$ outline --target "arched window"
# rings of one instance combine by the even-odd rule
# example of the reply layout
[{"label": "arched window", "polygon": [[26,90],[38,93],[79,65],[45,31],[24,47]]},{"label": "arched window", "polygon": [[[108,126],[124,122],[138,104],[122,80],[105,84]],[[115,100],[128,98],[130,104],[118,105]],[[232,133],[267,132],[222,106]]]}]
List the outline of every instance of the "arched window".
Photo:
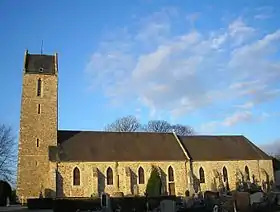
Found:
[{"label": "arched window", "polygon": [[199,171],[200,183],[205,183],[205,176],[204,171],[202,167],[200,167]]},{"label": "arched window", "polygon": [[109,167],[107,170],[107,185],[113,185],[113,172],[111,168]]},{"label": "arched window", "polygon": [[80,185],[80,171],[76,166],[73,171],[73,185],[77,185],[76,186]]},{"label": "arched window", "polygon": [[245,170],[246,180],[250,181],[248,180],[250,180],[250,175],[248,166],[245,166]]},{"label": "arched window", "polygon": [[169,181],[174,181],[174,172],[172,167],[170,166],[169,165],[168,172],[168,177]]},{"label": "arched window", "polygon": [[226,167],[223,167],[223,178],[224,182],[228,181],[228,175]]},{"label": "arched window", "polygon": [[41,89],[42,83],[41,79],[38,79],[37,84],[37,96],[41,96]]},{"label": "arched window", "polygon": [[141,167],[139,167],[138,172],[138,178],[139,184],[144,184],[145,183],[144,176],[144,169]]}]

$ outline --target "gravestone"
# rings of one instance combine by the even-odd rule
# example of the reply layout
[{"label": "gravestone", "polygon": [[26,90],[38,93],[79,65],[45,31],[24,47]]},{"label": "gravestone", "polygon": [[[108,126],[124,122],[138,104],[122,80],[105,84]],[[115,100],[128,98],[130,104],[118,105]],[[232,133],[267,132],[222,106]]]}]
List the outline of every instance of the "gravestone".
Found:
[{"label": "gravestone", "polygon": [[254,203],[261,203],[263,200],[264,195],[263,192],[257,192],[255,193],[250,195],[250,201],[251,205]]},{"label": "gravestone", "polygon": [[160,203],[160,211],[163,212],[176,212],[176,205],[175,201],[169,200],[162,200]]},{"label": "gravestone", "polygon": [[10,197],[7,197],[6,204],[7,207],[11,206],[10,205]]},{"label": "gravestone", "polygon": [[110,212],[112,211],[111,207],[110,198],[109,194],[103,192],[102,194],[101,192],[101,205],[102,211]]},{"label": "gravestone", "polygon": [[247,192],[236,192],[234,195],[235,204],[237,211],[249,211],[250,207],[250,194]]},{"label": "gravestone", "polygon": [[212,212],[219,212],[219,209],[218,205],[214,205]]},{"label": "gravestone", "polygon": [[280,193],[277,193],[276,196],[276,205],[279,206],[280,206]]},{"label": "gravestone", "polygon": [[138,185],[136,184],[134,185],[133,186],[133,193],[134,195],[138,195],[139,193]]}]

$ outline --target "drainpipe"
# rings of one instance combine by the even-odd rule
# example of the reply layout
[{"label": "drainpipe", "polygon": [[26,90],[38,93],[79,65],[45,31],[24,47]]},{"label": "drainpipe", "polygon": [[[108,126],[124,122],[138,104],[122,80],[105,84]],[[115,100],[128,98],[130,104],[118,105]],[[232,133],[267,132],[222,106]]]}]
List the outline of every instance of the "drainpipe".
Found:
[{"label": "drainpipe", "polygon": [[260,167],[259,160],[257,160],[258,166],[258,168],[259,180],[261,184],[261,178]]},{"label": "drainpipe", "polygon": [[119,192],[119,178],[118,167],[119,165],[117,160],[115,163],[115,175],[113,173],[113,176],[116,176],[115,179],[116,184],[115,185],[117,186],[115,186],[118,192]]},{"label": "drainpipe", "polygon": [[[59,175],[59,165],[61,161],[60,162],[60,158],[59,154],[61,150],[61,148],[60,144],[57,145],[56,164],[56,177],[55,181],[56,189],[55,187],[56,191],[55,193],[57,194],[55,195],[57,199],[57,197],[59,197],[58,193],[59,187],[59,181],[58,183]],[[61,181],[60,183],[62,183]],[[63,186],[62,187],[63,189]],[[63,194],[63,191],[62,192]]]},{"label": "drainpipe", "polygon": [[58,195],[58,189],[59,185],[58,187],[59,181],[58,183],[59,171],[59,163],[57,160],[56,165],[56,173],[55,177],[56,177],[55,179],[55,183],[56,195],[55,195],[57,199]]}]

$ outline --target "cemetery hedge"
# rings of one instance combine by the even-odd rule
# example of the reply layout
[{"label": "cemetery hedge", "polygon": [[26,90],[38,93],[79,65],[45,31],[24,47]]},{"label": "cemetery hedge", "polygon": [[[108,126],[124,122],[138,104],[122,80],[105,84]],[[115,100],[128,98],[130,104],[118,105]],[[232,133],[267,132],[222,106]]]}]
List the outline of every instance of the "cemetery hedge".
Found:
[{"label": "cemetery hedge", "polygon": [[84,210],[90,210],[88,209],[96,210],[100,208],[100,199],[98,198],[95,199],[91,198],[58,198],[60,199],[55,199],[53,202],[53,211],[56,212],[65,212],[63,211],[72,212],[76,212],[77,209]]},{"label": "cemetery hedge", "polygon": [[34,198],[30,199],[27,199],[27,205],[28,209],[52,209],[53,207],[53,199],[51,198]]},{"label": "cemetery hedge", "polygon": [[[101,203],[100,198],[59,198],[55,199],[45,198],[29,199],[28,198],[27,205],[29,209],[53,209],[54,212],[76,212],[77,209],[84,210],[97,210],[101,209],[100,203]],[[159,204],[161,200],[167,199],[176,200],[176,196],[167,196],[149,197],[149,198],[142,196],[137,196],[133,197],[110,197],[111,207],[113,211],[120,207],[124,211],[132,211],[132,209],[135,209],[135,212],[145,211],[146,205],[146,201],[148,200],[151,209],[156,208]]]}]

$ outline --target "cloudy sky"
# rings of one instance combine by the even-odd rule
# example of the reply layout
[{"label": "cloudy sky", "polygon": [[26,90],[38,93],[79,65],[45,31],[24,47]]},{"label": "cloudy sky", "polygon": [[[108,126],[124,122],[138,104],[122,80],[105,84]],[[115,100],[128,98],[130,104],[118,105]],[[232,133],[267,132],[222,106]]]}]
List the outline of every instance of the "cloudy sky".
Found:
[{"label": "cloudy sky", "polygon": [[102,130],[107,123],[126,115],[136,115],[142,123],[152,119],[163,119],[173,123],[187,124],[193,127],[198,134],[243,134],[254,142],[271,151],[277,149],[280,138],[279,126],[280,114],[280,2],[276,0],[197,1],[177,0],[169,1],[137,0],[133,1],[125,0],[114,1],[105,0],[73,2],[49,0],[42,5],[40,1],[15,2],[14,1],[0,1],[0,22],[1,26],[0,43],[2,50],[0,54],[0,90],[1,102],[0,121],[13,127],[18,131],[22,75],[23,55],[26,48],[32,53],[40,53],[41,40],[44,40],[44,53],[59,53],[59,129]]}]

